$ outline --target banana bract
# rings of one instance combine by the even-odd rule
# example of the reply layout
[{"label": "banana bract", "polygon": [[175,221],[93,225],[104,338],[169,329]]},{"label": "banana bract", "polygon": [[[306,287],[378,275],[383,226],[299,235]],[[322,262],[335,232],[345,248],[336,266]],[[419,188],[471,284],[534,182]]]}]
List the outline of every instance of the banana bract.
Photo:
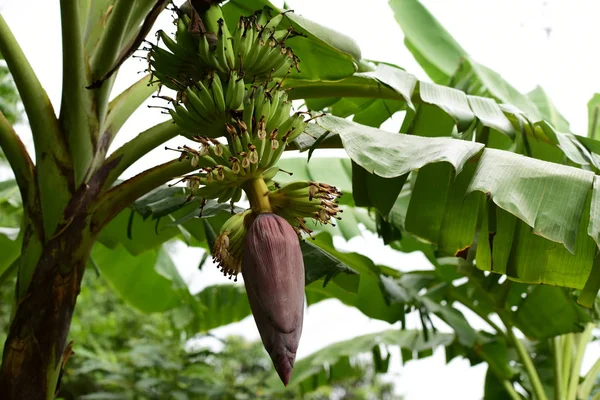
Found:
[{"label": "banana bract", "polygon": [[304,286],[305,280],[303,260],[297,235],[288,222],[274,214],[267,213],[258,215],[249,229],[245,243],[242,272],[249,301],[262,341],[283,383],[287,386],[291,375],[302,330],[304,307]]}]

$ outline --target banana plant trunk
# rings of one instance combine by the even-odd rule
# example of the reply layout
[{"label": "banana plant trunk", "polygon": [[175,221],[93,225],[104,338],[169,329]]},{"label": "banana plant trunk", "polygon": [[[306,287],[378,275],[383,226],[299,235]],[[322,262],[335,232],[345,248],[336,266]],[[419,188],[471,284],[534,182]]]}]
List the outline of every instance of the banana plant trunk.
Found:
[{"label": "banana plant trunk", "polygon": [[[91,196],[87,195],[80,196],[76,193],[64,212],[65,222],[43,246],[39,238],[43,233],[36,229],[36,221],[27,216],[21,262],[34,259],[35,269],[30,280],[20,274],[17,283],[17,303],[4,349],[0,377],[0,398],[8,400],[21,400],[54,399],[58,390],[61,372],[70,354],[70,346],[67,346],[67,338],[75,305],[84,271],[88,261],[95,234],[92,233],[89,214],[85,208]],[[30,282],[26,288],[20,286],[25,280]]]}]

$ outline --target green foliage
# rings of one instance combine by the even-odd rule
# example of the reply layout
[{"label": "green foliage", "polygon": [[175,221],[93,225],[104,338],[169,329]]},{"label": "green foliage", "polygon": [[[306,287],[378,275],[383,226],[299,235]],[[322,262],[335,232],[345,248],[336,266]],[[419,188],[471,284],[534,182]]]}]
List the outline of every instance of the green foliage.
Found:
[{"label": "green foliage", "polygon": [[13,80],[8,69],[3,61],[0,60],[0,111],[7,118],[9,122],[13,124],[19,121],[21,112],[20,108],[20,100]]},{"label": "green foliage", "polygon": [[[266,392],[265,381],[272,376],[271,363],[260,342],[249,342],[237,337],[218,340],[208,335],[189,335],[184,328],[181,311],[175,310],[145,315],[129,307],[117,297],[101,278],[90,270],[78,301],[80,305],[73,320],[70,337],[73,342],[73,354],[69,359],[62,378],[59,399],[163,399],[167,398],[186,399],[283,399],[300,392],[299,387],[285,394]],[[380,381],[372,364],[363,360],[356,363],[353,375],[339,375],[336,380],[304,393],[307,400],[338,399],[398,399],[393,394],[393,386]],[[6,332],[9,312],[4,312],[10,296],[9,284],[0,293],[1,305],[0,332]],[[366,347],[359,352],[369,352],[371,347]]]}]

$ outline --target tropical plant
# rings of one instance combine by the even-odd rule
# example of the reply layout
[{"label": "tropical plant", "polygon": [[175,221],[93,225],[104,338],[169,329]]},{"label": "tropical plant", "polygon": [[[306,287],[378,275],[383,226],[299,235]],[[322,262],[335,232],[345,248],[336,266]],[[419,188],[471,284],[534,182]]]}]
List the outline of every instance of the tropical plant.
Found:
[{"label": "tropical plant", "polygon": [[[358,342],[372,345],[374,340],[406,347],[405,356],[427,356],[436,345],[446,345],[450,355],[463,354],[488,363],[491,392],[518,397],[515,382],[541,400],[548,391],[532,357],[512,330],[517,327],[534,340],[583,331],[588,340],[595,315],[576,306],[573,295],[584,305],[593,306],[600,283],[596,262],[599,233],[597,169],[600,165],[595,123],[588,138],[562,132],[568,128],[541,90],[524,97],[493,72],[472,60],[416,0],[390,1],[406,36],[407,45],[435,83],[422,82],[396,66],[364,60],[353,40],[292,13],[285,13],[264,0],[231,0],[222,7],[197,0],[177,11],[176,40],[160,33],[164,46],[152,45],[149,51],[150,74],[109,102],[114,75],[144,38],[168,1],[61,0],[64,92],[58,117],[4,20],[0,17],[0,48],[17,86],[32,128],[36,158],[35,166],[7,118],[0,116],[0,142],[16,178],[3,184],[13,198],[17,187],[23,202],[3,222],[10,235],[2,233],[1,277],[17,273],[14,312],[3,355],[0,388],[7,398],[52,398],[70,351],[66,339],[85,266],[94,264],[113,288],[131,304],[148,313],[179,307],[187,312],[190,330],[201,332],[247,315],[248,305],[234,296],[238,308],[229,308],[219,291],[197,298],[190,295],[162,244],[175,237],[212,250],[226,275],[243,272],[260,332],[295,331],[294,340],[266,344],[284,381],[290,376],[280,358],[282,346],[293,353],[302,316],[298,309],[289,321],[265,303],[282,294],[262,279],[260,270],[277,260],[285,262],[294,290],[304,277],[309,305],[332,296],[372,317],[395,323],[415,308],[422,315],[424,332],[397,331]],[[377,231],[387,243],[404,251],[423,250],[437,267],[434,272],[400,273],[357,254],[340,253],[332,244],[330,233],[356,236],[358,220]],[[172,97],[160,96],[171,104],[171,119],[143,132],[107,157],[108,147],[131,113],[159,87],[153,80],[176,92]],[[117,178],[145,153],[179,134],[199,141],[200,149],[180,147],[181,157],[120,182]],[[285,149],[313,150],[318,146],[343,147],[352,161],[317,159],[293,169],[296,183],[279,171],[287,162],[278,160]],[[554,395],[574,397],[577,390],[583,342],[572,360],[569,336],[561,342],[564,356],[554,376]],[[474,331],[451,303],[464,303],[489,322],[496,335]],[[316,237],[301,243],[304,269],[298,259],[297,240],[273,232],[287,224]],[[429,318],[433,313],[455,329],[455,340],[434,336]],[[381,131],[377,127],[397,110],[406,111],[400,134]],[[542,308],[558,324],[539,324],[526,310]],[[308,108],[321,113],[290,112],[289,100],[303,99]],[[258,220],[271,228],[260,241],[251,225]],[[249,213],[234,207],[244,190],[251,204]],[[197,171],[185,177],[187,188],[161,186],[170,180]],[[352,194],[334,203],[340,192],[328,185],[308,183],[322,180]],[[320,226],[342,210],[345,218],[334,226]],[[298,363],[291,386],[306,381]],[[584,379],[582,394],[591,392],[595,376]],[[242,256],[245,237],[250,234],[254,248]],[[451,256],[456,265],[445,269],[441,256]],[[289,304],[296,307],[304,297],[297,290]],[[219,314],[208,313],[203,305],[228,310]],[[469,284],[453,285],[463,274],[470,278]],[[373,208],[376,222],[358,207]],[[563,287],[526,286],[540,282]],[[503,326],[494,323],[489,315],[498,315]],[[499,273],[511,279],[499,284]],[[265,211],[270,217],[252,219]],[[303,221],[312,216],[317,224]]]}]

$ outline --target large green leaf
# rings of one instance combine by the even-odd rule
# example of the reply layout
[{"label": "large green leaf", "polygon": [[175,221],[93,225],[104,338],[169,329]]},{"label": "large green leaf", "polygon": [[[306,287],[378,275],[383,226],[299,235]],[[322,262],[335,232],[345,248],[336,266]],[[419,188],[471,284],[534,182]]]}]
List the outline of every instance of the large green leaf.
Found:
[{"label": "large green leaf", "polygon": [[183,305],[190,295],[168,254],[165,250],[159,247],[135,256],[131,255],[126,249],[120,246],[110,249],[100,244],[96,244],[92,251],[92,260],[98,268],[107,282],[127,303],[140,310],[147,313],[163,311]]},{"label": "large green leaf", "polygon": [[526,96],[522,94],[496,72],[470,59],[467,59],[463,62],[466,67],[471,69],[471,79],[475,79],[479,81],[482,87],[481,95],[494,98],[500,102],[515,106],[530,117],[534,123],[542,119],[542,115],[536,105]]},{"label": "large green leaf", "polygon": [[[573,253],[579,225],[586,201],[590,193],[594,177],[593,173],[570,167],[545,162],[494,149],[486,149],[483,153],[471,182],[468,192],[477,190],[487,194],[500,207],[518,217],[534,229],[534,233],[565,245]],[[495,170],[494,174],[486,175],[490,170]]]},{"label": "large green leaf", "polygon": [[198,316],[198,328],[202,333],[218,327],[240,321],[252,313],[251,312],[245,291],[242,285],[225,284],[221,285],[215,285],[207,287],[195,296],[203,305]]},{"label": "large green leaf", "polygon": [[435,83],[446,83],[449,77],[453,75],[463,57],[467,56],[467,52],[460,46],[418,0],[390,0],[389,4],[394,12],[394,16],[404,32],[406,44],[417,60],[426,62],[420,63]]},{"label": "large green leaf", "polygon": [[20,98],[18,94],[12,77],[4,61],[0,61],[0,111],[12,125],[20,120],[21,111],[19,107],[20,103]]},{"label": "large green leaf", "polygon": [[293,13],[287,13],[286,16],[291,22],[293,29],[297,32],[307,36],[311,36],[313,40],[318,40],[334,48],[343,53],[349,54],[356,60],[361,60],[361,51],[356,42],[350,37],[335,31],[325,26],[316,23],[300,15]]},{"label": "large green leaf", "polygon": [[23,214],[21,197],[15,179],[0,182],[0,278],[8,270],[21,253],[22,239],[20,232],[21,219]]},{"label": "large green leaf", "polygon": [[545,120],[551,123],[557,130],[567,132],[569,131],[569,123],[561,113],[557,109],[550,99],[547,93],[539,85],[534,90],[528,93],[527,97],[535,104]]},{"label": "large green leaf", "polygon": [[318,119],[318,123],[321,127],[341,136],[344,147],[351,159],[369,172],[385,178],[392,178],[400,176],[434,162],[449,162],[456,170],[460,171],[465,163],[483,149],[483,144],[440,138],[426,138],[400,134],[394,134],[377,129],[361,125],[333,116],[326,116]]},{"label": "large green leaf", "polygon": [[600,94],[595,93],[588,103],[588,128],[587,137],[593,139],[600,140]]},{"label": "large green leaf", "polygon": [[305,269],[305,284],[308,285],[318,280],[323,279],[323,286],[327,285],[331,279],[335,278],[340,274],[353,275],[355,276],[340,276],[337,282],[343,285],[348,285],[353,288],[358,285],[359,278],[358,273],[337,258],[320,247],[314,244],[310,241],[301,241],[301,247]]},{"label": "large green leaf", "polygon": [[585,324],[590,321],[590,316],[585,313],[583,309],[576,304],[572,297],[566,290],[561,288],[542,285],[533,287],[515,313],[515,318],[519,328],[528,338],[545,339],[566,333],[583,331]]},{"label": "large green leaf", "polygon": [[[566,129],[563,124],[567,122],[556,114],[551,115],[555,110],[544,94],[538,91],[532,94],[532,100],[519,92],[494,71],[472,60],[467,53],[454,39],[451,35],[423,5],[419,0],[390,0],[389,3],[400,26],[404,32],[406,46],[434,82],[458,87],[469,94],[475,94],[494,98],[502,102],[513,105],[525,112],[537,122],[544,115],[556,120],[561,126],[554,125],[559,129]],[[542,105],[545,112],[541,113],[534,102]]]},{"label": "large green leaf", "polygon": [[111,248],[121,244],[133,255],[152,249],[170,239],[179,238],[194,246],[208,248],[204,226],[199,218],[209,219],[214,230],[219,231],[220,227],[229,217],[230,204],[220,204],[215,201],[209,201],[201,210],[199,198],[188,202],[187,194],[183,188],[162,186],[152,191],[135,202],[127,209],[122,212],[103,229],[98,239],[103,244]]},{"label": "large green leaf", "polygon": [[360,275],[339,274],[325,286],[326,278],[315,281],[307,286],[307,302],[312,304],[325,298],[336,298],[346,305],[353,306],[357,308],[366,315],[372,318],[383,320],[391,323],[401,320],[404,316],[404,304],[388,304],[385,293],[380,284],[380,274],[397,274],[397,272],[388,268],[377,266],[368,258],[357,253],[348,253],[337,251],[334,247],[330,236],[325,233],[320,233],[312,242]]},{"label": "large green leaf", "polygon": [[[482,211],[498,220],[498,226],[483,226],[482,230],[493,234],[493,252],[485,251],[488,240],[480,241],[482,249],[478,251],[478,267],[505,274],[521,282],[546,283],[577,288],[582,288],[587,280],[597,251],[594,242],[598,237],[585,234],[589,226],[590,233],[599,231],[597,219],[588,217],[591,200],[593,213],[597,213],[597,189],[591,190],[595,175],[588,171],[534,159],[495,149],[484,149],[482,144],[453,139],[421,137],[390,133],[364,126],[333,116],[326,116],[317,121],[320,126],[339,135],[349,156],[362,167],[384,177],[392,178],[420,169],[406,218],[412,226],[422,230],[436,225],[424,236],[428,240],[441,246],[445,254],[454,255],[470,246],[473,241],[476,228],[482,223],[489,223],[489,217],[479,219],[479,199],[470,204],[460,200],[470,193],[482,191],[493,203]],[[512,219],[495,217],[496,207],[516,219],[512,225],[505,225]],[[443,188],[452,188],[455,192],[444,201]],[[460,240],[451,240],[457,232],[463,232]],[[453,180],[454,173],[459,177],[464,173],[465,180]],[[433,169],[441,169],[439,173],[424,173]],[[488,254],[488,263],[483,262],[483,254]],[[444,167],[442,162],[448,162],[451,166]],[[430,205],[421,203],[429,200]]]},{"label": "large green leaf", "polygon": [[356,205],[370,208],[372,207],[378,210],[383,217],[387,217],[391,210],[407,178],[408,174],[393,178],[382,178],[374,174],[370,174],[364,168],[353,162],[353,174],[352,178],[353,186],[353,194]]},{"label": "large green leaf", "polygon": [[[474,92],[487,97],[465,96],[462,92],[442,86],[417,81],[415,77],[398,68],[380,65],[375,71],[359,73],[338,81],[316,81],[286,80],[291,98],[306,98],[311,105],[310,99],[332,96],[344,97],[332,102],[316,103],[316,107],[325,107],[327,112],[345,118],[354,114],[354,121],[377,127],[395,110],[405,108],[407,112],[401,128],[401,132],[422,136],[438,137],[449,136],[468,140],[475,139],[489,147],[518,152],[534,158],[560,163],[570,163],[587,168],[593,166],[596,170],[600,169],[600,144],[594,140],[568,133],[557,132],[551,122],[545,121],[537,107],[529,98],[519,93],[494,72],[466,59],[461,65],[469,67],[468,81],[476,81],[481,89]],[[295,144],[303,150],[315,145],[315,140],[306,136]],[[333,139],[339,139],[335,133],[319,131],[317,137],[325,136],[330,144],[335,144]],[[508,102],[519,106],[497,104],[493,99]],[[556,114],[549,113],[549,119],[557,120]],[[478,76],[474,75],[473,69],[478,70]],[[545,106],[549,106],[546,98]],[[382,106],[392,104],[387,108]]]},{"label": "large green leaf", "polygon": [[283,172],[279,172],[274,180],[281,184],[302,180],[306,180],[334,185],[344,193],[352,193],[351,163],[349,159],[345,158],[323,157],[312,157],[309,162],[305,157],[283,158],[278,163],[279,168],[285,171],[289,171],[292,175]]}]

